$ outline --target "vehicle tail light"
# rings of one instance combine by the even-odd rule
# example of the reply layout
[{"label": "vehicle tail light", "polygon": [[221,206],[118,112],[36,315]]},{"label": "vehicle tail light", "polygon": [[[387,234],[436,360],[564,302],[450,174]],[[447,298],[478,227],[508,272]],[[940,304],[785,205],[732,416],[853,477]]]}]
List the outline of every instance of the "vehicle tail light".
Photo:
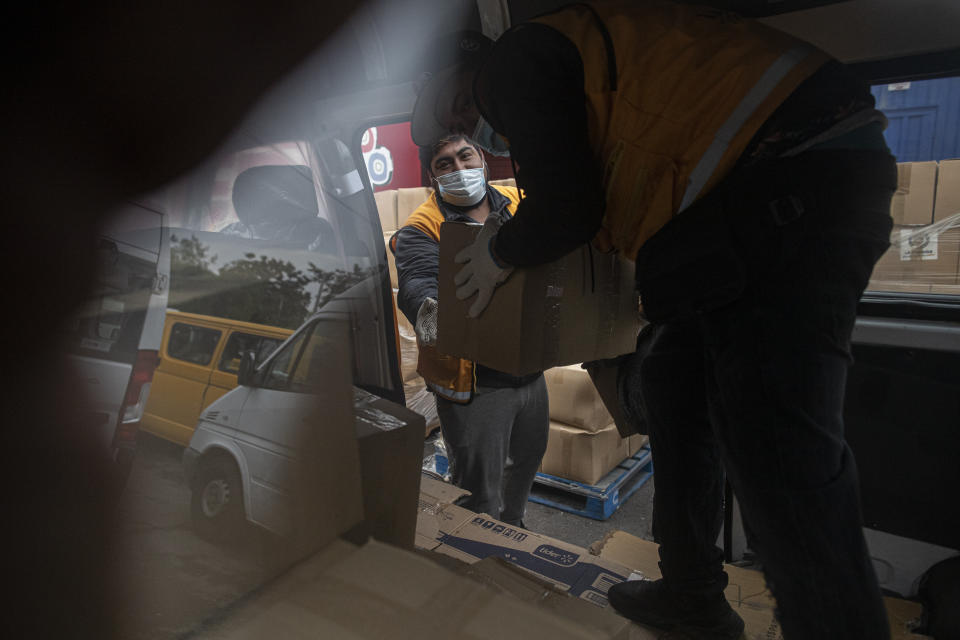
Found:
[{"label": "vehicle tail light", "polygon": [[137,355],[127,388],[123,404],[120,409],[117,429],[115,433],[114,445],[121,448],[131,449],[135,447],[138,428],[147,401],[154,372],[159,362],[158,350],[139,350]]}]

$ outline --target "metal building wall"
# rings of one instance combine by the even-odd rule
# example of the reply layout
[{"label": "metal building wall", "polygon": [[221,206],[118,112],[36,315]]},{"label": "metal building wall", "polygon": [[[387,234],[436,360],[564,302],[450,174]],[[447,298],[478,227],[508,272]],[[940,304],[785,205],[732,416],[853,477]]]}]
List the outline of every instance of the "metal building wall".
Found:
[{"label": "metal building wall", "polygon": [[876,99],[877,107],[886,114],[890,122],[885,134],[888,145],[899,161],[906,162],[960,158],[960,77],[953,77],[874,86],[872,92]]}]

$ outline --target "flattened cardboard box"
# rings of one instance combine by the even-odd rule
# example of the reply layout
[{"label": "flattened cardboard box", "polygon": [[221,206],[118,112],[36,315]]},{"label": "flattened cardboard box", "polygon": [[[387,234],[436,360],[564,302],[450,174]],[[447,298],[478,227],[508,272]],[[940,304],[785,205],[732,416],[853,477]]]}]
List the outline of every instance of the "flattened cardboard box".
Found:
[{"label": "flattened cardboard box", "polygon": [[592,432],[596,432],[610,425],[614,420],[604,404],[588,372],[578,364],[548,369],[544,373],[548,394],[550,419],[556,421]]},{"label": "flattened cardboard box", "polygon": [[440,238],[438,350],[449,355],[471,360],[513,375],[524,375],[558,366],[614,357],[634,350],[640,324],[638,296],[634,287],[634,263],[613,254],[601,254],[585,245],[554,262],[534,267],[516,269],[507,281],[496,290],[489,305],[478,319],[467,318],[467,313],[476,296],[463,301],[457,300],[454,276],[462,266],[454,262],[454,257],[475,239],[482,225],[448,222],[441,226]]},{"label": "flattened cardboard box", "polygon": [[[637,624],[621,616],[610,607],[602,608],[560,590],[554,584],[540,578],[500,558],[489,557],[471,564],[461,563],[457,572],[492,588],[532,604],[556,617],[569,619],[613,637],[637,640],[652,640],[662,633]],[[436,553],[437,558],[453,559]]]},{"label": "flattened cardboard box", "polygon": [[[725,594],[731,605],[744,620],[746,627],[743,637],[747,640],[783,640],[782,630],[774,615],[775,601],[766,586],[763,573],[726,564],[724,568],[730,578]],[[601,540],[591,545],[591,550],[601,557],[616,561],[642,573],[650,579],[660,578],[658,545],[636,537],[623,531],[612,531]],[[925,636],[911,633],[909,621],[920,616],[921,604],[894,598],[884,598],[890,622],[892,640],[933,640]]]},{"label": "flattened cardboard box", "polygon": [[580,619],[575,612],[557,616],[558,609],[526,601],[503,589],[497,589],[443,567],[419,555],[372,541],[359,548],[337,540],[233,610],[225,619],[208,625],[196,637],[209,639],[314,638],[338,638],[420,640],[435,638],[461,638],[472,640],[515,637],[566,640],[652,640],[656,635],[610,617],[598,621],[596,614]]},{"label": "flattened cardboard box", "polygon": [[610,586],[628,579],[631,572],[621,564],[591,555],[583,548],[500,522],[485,514],[478,514],[452,504],[456,499],[466,494],[463,490],[426,476],[421,476],[420,511],[417,528],[416,547],[437,552],[471,563],[490,557],[501,558],[555,585],[571,595],[600,606],[607,606],[607,592]]}]

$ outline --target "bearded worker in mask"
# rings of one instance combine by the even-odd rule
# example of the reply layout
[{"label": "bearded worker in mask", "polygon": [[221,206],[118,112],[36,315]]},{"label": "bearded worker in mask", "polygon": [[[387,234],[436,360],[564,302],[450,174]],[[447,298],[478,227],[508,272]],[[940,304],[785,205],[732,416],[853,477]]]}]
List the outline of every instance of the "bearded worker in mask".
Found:
[{"label": "bearded worker in mask", "polygon": [[723,594],[728,580],[716,542],[721,528],[724,478],[728,479],[738,499],[752,548],[759,557],[787,639],[889,639],[888,621],[862,530],[857,468],[844,436],[843,405],[856,307],[876,261],[889,245],[891,197],[897,186],[896,165],[883,140],[884,116],[875,109],[872,94],[844,66],[813,46],[760,23],[714,9],[650,0],[571,5],[514,26],[489,47],[462,39],[458,64],[434,73],[417,98],[411,129],[415,143],[441,130],[465,132],[486,148],[509,148],[524,195],[515,216],[499,225],[489,219],[476,241],[458,254],[457,298],[471,300],[470,316],[477,317],[514,268],[548,263],[587,243],[636,261],[636,280],[644,311],[653,328],[635,387],[626,391],[628,406],[641,406],[651,442],[655,472],[653,531],[659,550],[662,579],[625,582],[609,588],[609,603],[626,617],[670,631],[669,638],[736,639],[745,624]]},{"label": "bearded worker in mask", "polygon": [[398,306],[415,327],[418,344],[418,371],[436,398],[438,416],[449,456],[453,482],[472,493],[460,505],[512,525],[524,527],[523,518],[528,495],[548,442],[549,416],[546,385],[541,372],[518,377],[437,352],[436,345],[440,225],[445,221],[481,223],[510,219],[520,200],[517,188],[488,185],[486,164],[478,146],[463,135],[446,136],[420,150],[421,162],[427,169],[436,192],[414,211],[392,238],[389,245],[395,256],[399,283]]}]

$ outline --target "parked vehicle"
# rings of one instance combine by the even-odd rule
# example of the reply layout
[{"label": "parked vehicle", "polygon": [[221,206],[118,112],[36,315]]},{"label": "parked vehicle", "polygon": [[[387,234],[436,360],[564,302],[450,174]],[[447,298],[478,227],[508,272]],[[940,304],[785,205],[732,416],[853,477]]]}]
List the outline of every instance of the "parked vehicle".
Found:
[{"label": "parked vehicle", "polygon": [[96,285],[81,311],[66,323],[64,344],[84,385],[91,423],[115,465],[117,490],[122,489],[129,474],[135,453],[137,436],[158,359],[167,304],[170,270],[169,236],[165,215],[149,203],[132,200],[119,209],[101,232],[97,245],[98,265]]},{"label": "parked vehicle", "polygon": [[171,310],[167,314],[160,354],[160,363],[156,370],[142,421],[143,430],[180,445],[188,445],[201,411],[237,385],[237,374],[242,354],[248,352],[256,353],[256,361],[261,362],[275,350],[293,331],[286,329]]},{"label": "parked vehicle", "polygon": [[[296,465],[304,457],[303,444],[319,421],[352,419],[351,404],[344,397],[350,384],[345,367],[349,361],[344,324],[338,314],[320,313],[310,319],[261,365],[255,368],[255,352],[245,351],[239,364],[237,377],[241,385],[226,393],[203,411],[183,457],[185,474],[192,492],[191,513],[195,528],[203,536],[217,541],[234,533],[245,520],[276,534],[285,535],[292,531],[298,473]],[[354,386],[354,395],[367,393]]]}]

